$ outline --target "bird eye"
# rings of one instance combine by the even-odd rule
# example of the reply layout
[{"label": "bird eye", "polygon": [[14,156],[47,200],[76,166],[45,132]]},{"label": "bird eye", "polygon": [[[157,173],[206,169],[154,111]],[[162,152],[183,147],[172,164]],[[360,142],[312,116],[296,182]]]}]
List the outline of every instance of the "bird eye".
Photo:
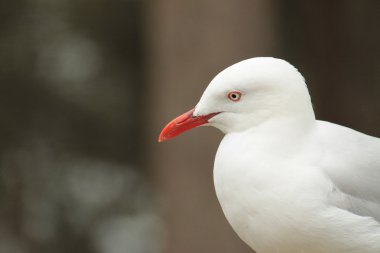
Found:
[{"label": "bird eye", "polygon": [[232,102],[236,102],[240,100],[242,95],[241,92],[237,91],[232,91],[230,92],[229,92],[227,96],[229,100],[234,101]]}]

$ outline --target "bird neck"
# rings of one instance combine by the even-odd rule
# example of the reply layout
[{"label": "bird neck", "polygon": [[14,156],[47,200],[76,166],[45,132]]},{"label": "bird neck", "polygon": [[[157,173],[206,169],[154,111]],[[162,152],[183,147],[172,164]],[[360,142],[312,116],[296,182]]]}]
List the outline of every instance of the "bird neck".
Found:
[{"label": "bird neck", "polygon": [[287,158],[299,153],[303,150],[312,136],[316,128],[316,121],[311,119],[289,118],[283,117],[285,118],[278,118],[269,120],[261,124],[243,131],[230,132],[225,135],[223,142],[233,144],[232,147],[237,148],[237,152],[245,152],[246,150],[255,151],[257,157],[264,156],[275,157],[279,159],[282,158]]},{"label": "bird neck", "polygon": [[280,107],[273,110],[260,110],[250,113],[237,116],[232,122],[235,124],[218,127],[220,129],[226,134],[236,132],[265,132],[273,134],[288,132],[288,134],[294,133],[295,134],[300,134],[307,131],[315,125],[316,119],[311,103],[301,103],[289,102],[282,108]]},{"label": "bird neck", "polygon": [[227,132],[226,135],[233,134],[244,136],[253,140],[258,138],[263,140],[265,142],[281,145],[285,143],[292,143],[301,142],[312,132],[316,125],[316,121],[314,112],[311,103],[306,103],[300,108],[293,108],[290,111],[288,106],[288,110],[274,114],[266,114],[263,111],[262,115],[252,114],[252,119],[250,120],[251,126],[235,131]]}]

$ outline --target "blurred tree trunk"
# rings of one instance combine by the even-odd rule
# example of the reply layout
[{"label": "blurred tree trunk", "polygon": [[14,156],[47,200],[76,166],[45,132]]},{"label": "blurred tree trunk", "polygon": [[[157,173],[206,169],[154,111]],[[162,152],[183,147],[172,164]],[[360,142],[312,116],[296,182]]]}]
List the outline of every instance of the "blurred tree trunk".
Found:
[{"label": "blurred tree trunk", "polygon": [[168,143],[156,144],[156,140],[161,129],[169,120],[195,106],[203,91],[214,76],[225,67],[244,59],[258,56],[273,55],[275,43],[273,23],[274,11],[271,1],[230,0],[221,2],[217,0],[185,1],[156,0],[150,2],[147,20],[149,31],[146,38],[151,51],[146,54],[150,70],[149,85],[148,107],[153,109],[150,113],[149,125],[151,134],[148,138],[151,143],[151,155],[147,164],[153,172],[153,179],[160,194],[159,202],[162,209],[167,231],[165,239],[165,253],[223,252],[252,252],[235,234],[225,219],[217,201],[214,191],[212,175],[214,156],[222,135],[214,129],[196,129]]},{"label": "blurred tree trunk", "polygon": [[327,0],[315,1],[290,0],[279,2],[281,13],[280,17],[282,45],[282,56],[292,62],[304,74],[312,96],[317,118],[330,121],[347,126],[372,135],[380,136],[380,108],[379,104],[380,88],[380,74],[379,70],[380,62],[380,52],[379,48],[380,36],[378,30],[380,5],[380,1],[366,1],[344,0],[331,1]]}]

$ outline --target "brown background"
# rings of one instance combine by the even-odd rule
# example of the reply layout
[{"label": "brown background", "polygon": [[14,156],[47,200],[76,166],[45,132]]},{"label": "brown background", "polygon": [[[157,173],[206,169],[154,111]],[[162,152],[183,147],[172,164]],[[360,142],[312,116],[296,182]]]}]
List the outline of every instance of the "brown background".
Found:
[{"label": "brown background", "polygon": [[243,59],[259,56],[272,56],[286,59],[296,66],[306,77],[318,118],[339,123],[370,134],[380,136],[380,75],[379,24],[380,2],[376,0],[303,1],[299,0],[189,0],[124,0],[2,1],[0,5],[0,253],[23,253],[33,252],[128,253],[252,252],[234,233],[224,218],[215,196],[212,180],[213,159],[222,134],[211,128],[197,129],[167,143],[158,144],[156,140],[161,128],[174,117],[194,106],[211,79],[224,68]]}]

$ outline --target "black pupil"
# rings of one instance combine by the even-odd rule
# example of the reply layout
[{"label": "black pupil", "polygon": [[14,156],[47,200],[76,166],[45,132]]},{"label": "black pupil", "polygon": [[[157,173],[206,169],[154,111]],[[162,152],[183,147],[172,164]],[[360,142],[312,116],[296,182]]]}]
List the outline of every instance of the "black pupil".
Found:
[{"label": "black pupil", "polygon": [[237,94],[232,94],[232,98],[235,99],[237,98]]}]

